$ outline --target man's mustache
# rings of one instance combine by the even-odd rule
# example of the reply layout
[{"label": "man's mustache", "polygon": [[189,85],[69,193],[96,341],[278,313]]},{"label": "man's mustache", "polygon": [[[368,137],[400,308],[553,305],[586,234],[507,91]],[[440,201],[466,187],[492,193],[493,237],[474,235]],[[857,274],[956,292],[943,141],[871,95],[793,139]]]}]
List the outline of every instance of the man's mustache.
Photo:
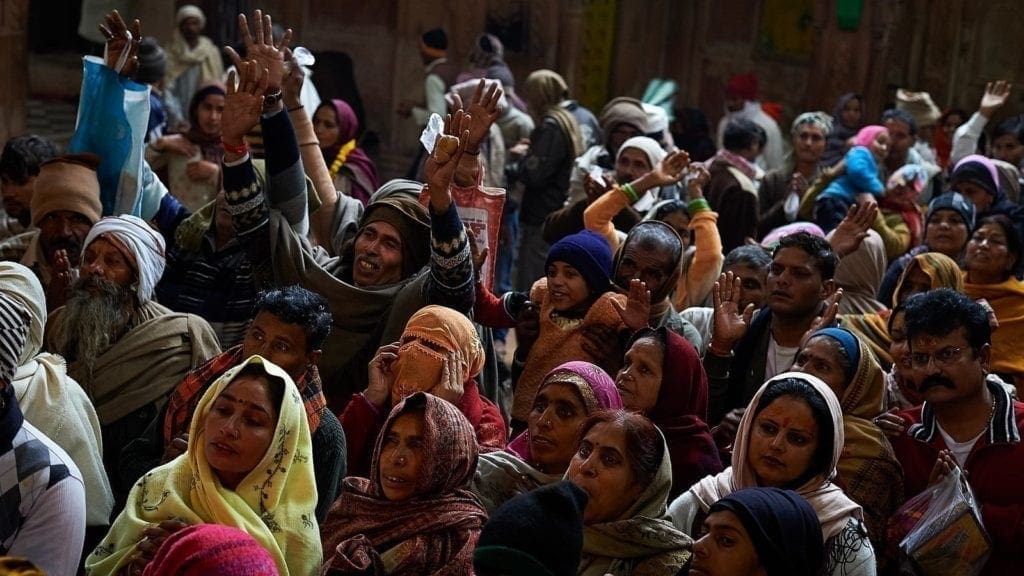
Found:
[{"label": "man's mustache", "polygon": [[923,392],[932,387],[941,386],[955,391],[955,384],[948,378],[937,375],[932,375],[923,380],[918,387],[918,392]]}]

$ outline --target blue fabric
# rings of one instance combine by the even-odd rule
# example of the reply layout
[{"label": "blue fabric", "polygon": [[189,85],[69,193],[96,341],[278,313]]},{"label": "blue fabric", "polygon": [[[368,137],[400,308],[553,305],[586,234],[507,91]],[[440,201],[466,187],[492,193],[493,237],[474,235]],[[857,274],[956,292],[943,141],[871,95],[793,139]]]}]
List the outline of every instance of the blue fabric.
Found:
[{"label": "blue fabric", "polygon": [[818,199],[835,197],[853,202],[859,193],[869,193],[878,198],[885,189],[878,175],[878,166],[871,152],[866,147],[856,146],[849,151],[846,156],[846,172],[841,176],[835,179],[820,195]]},{"label": "blue fabric", "polygon": [[852,379],[859,364],[860,358],[860,350],[857,338],[854,334],[845,328],[835,327],[830,327],[821,329],[812,334],[811,338],[821,335],[830,337],[838,342],[846,352],[846,356],[849,360],[849,364],[846,370],[847,381]]},{"label": "blue fabric", "polygon": [[611,289],[612,253],[607,241],[603,236],[590,230],[584,230],[575,234],[570,235],[555,243],[549,250],[545,264],[545,269],[556,261],[565,262],[577,270],[583,277],[593,295],[599,295]]}]

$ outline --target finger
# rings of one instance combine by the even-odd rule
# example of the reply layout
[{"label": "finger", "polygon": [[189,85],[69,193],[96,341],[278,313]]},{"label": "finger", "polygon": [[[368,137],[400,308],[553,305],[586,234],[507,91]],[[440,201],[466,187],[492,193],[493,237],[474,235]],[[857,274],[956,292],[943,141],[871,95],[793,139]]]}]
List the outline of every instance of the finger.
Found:
[{"label": "finger", "polygon": [[713,305],[716,310],[721,307],[723,299],[721,294],[722,288],[721,282],[715,282],[713,292],[712,290],[713,301]]},{"label": "finger", "polygon": [[226,89],[226,94],[231,95],[237,93],[237,83],[238,79],[235,70],[229,71]]},{"label": "finger", "polygon": [[247,49],[247,53],[251,52],[251,48],[253,44],[253,39],[249,29],[247,19],[244,14],[239,14],[238,21],[239,30],[241,34],[243,42]]},{"label": "finger", "polygon": [[743,315],[743,319],[745,323],[749,325],[752,319],[752,316],[754,312],[754,303],[750,303],[744,308]]},{"label": "finger", "polygon": [[269,72],[267,68],[262,68],[257,66],[258,74],[257,90],[256,94],[260,95],[265,93],[268,85],[269,79]]},{"label": "finger", "polygon": [[611,301],[613,307],[618,314],[620,318],[625,319],[626,307],[617,300],[613,299]]},{"label": "finger", "polygon": [[293,37],[293,30],[290,28],[286,29],[285,33],[281,41],[276,48],[280,49],[287,49]]},{"label": "finger", "polygon": [[253,14],[254,26],[254,39],[257,46],[262,46],[264,42],[263,17],[261,9],[256,9]]},{"label": "finger", "polygon": [[472,98],[472,102],[477,104],[481,104],[484,102],[483,98],[485,83],[486,85],[485,79],[481,78],[476,87]]},{"label": "finger", "polygon": [[263,37],[263,41],[261,44],[272,46],[274,45],[273,36],[272,19],[269,13],[262,14]]},{"label": "finger", "polygon": [[[443,134],[451,134],[451,127],[453,119],[453,115],[450,113],[444,116],[444,121]],[[436,140],[435,142],[435,148],[436,146]]]},{"label": "finger", "polygon": [[133,34],[134,38],[134,43],[138,44],[141,43],[142,36],[141,33],[141,21],[137,18],[132,21],[131,30]]},{"label": "finger", "polygon": [[241,69],[241,59],[237,52],[230,46],[225,46],[224,51],[232,62],[236,69]]},{"label": "finger", "polygon": [[108,28],[103,24],[99,24],[98,28],[104,38],[108,41],[112,39],[114,35],[109,28]]}]

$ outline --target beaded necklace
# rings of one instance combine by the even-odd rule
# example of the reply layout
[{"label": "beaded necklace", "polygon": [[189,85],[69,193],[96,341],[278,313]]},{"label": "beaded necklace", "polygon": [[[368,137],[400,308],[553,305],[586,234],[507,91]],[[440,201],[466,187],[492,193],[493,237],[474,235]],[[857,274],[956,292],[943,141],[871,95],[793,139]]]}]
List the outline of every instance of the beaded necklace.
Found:
[{"label": "beaded necklace", "polygon": [[356,140],[352,139],[341,147],[336,157],[332,163],[329,169],[330,176],[333,181],[336,178],[338,173],[345,162],[348,156],[356,147]]}]

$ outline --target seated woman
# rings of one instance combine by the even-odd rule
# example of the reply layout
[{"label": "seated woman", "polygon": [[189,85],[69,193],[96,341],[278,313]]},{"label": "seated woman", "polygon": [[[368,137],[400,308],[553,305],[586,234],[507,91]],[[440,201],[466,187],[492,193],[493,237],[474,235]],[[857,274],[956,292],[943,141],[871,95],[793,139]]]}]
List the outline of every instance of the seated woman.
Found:
[{"label": "seated woman", "polygon": [[398,403],[388,417],[374,450],[370,475],[366,478],[348,477],[342,495],[332,506],[321,532],[325,552],[324,575],[360,574],[423,574],[459,576],[471,573],[473,552],[487,515],[468,487],[479,455],[473,428],[463,414],[450,403],[429,394],[417,392]]},{"label": "seated woman", "polygon": [[863,507],[865,521],[873,546],[878,549],[883,549],[887,521],[900,504],[903,481],[902,470],[882,430],[872,421],[883,412],[885,390],[882,370],[864,343],[848,330],[834,327],[818,330],[807,339],[797,354],[793,370],[816,376],[828,385],[838,398],[842,409],[845,440],[842,454],[837,465],[838,474],[836,482],[852,500]]},{"label": "seated woman", "polygon": [[172,533],[194,524],[213,523],[238,528],[252,535],[273,557],[282,574],[315,574],[320,566],[321,548],[315,515],[316,495],[308,421],[298,389],[284,370],[256,355],[236,367],[226,372],[202,396],[191,424],[187,452],[143,476],[131,490],[126,507],[114,522],[107,536],[86,560],[86,570],[93,575],[140,573],[153,558],[160,544]]},{"label": "seated woman", "polygon": [[708,384],[703,366],[693,346],[676,333],[664,328],[654,329],[647,328],[637,332],[629,343],[622,366],[616,377],[616,383],[626,408],[640,413],[651,419],[665,437],[672,463],[672,487],[669,497],[674,498],[705,476],[717,474],[723,470],[721,460],[707,424]]},{"label": "seated woman", "polygon": [[490,513],[514,496],[561,480],[575,452],[579,439],[579,428],[585,419],[599,410],[623,408],[623,403],[611,377],[600,368],[587,362],[575,361],[560,365],[546,375],[537,392],[527,420],[527,429],[510,442],[506,450],[481,455],[471,489]]},{"label": "seated woman", "polygon": [[630,575],[673,576],[690,560],[692,540],[664,518],[671,481],[671,467],[667,446],[656,426],[644,416],[624,410],[600,412],[590,416],[582,426],[579,446],[564,477],[580,487],[589,497],[583,516],[584,526],[583,551],[578,576]]},{"label": "seated woman", "polygon": [[313,128],[335,189],[346,195],[356,199],[365,206],[371,195],[379,188],[379,180],[375,166],[372,161],[358,145],[357,140],[359,129],[358,120],[355,113],[349,104],[339,98],[321,103],[317,108],[312,119]]},{"label": "seated woman", "polygon": [[474,379],[483,367],[484,353],[475,328],[465,315],[444,306],[428,305],[416,312],[409,320],[399,342],[382,347],[370,363],[370,384],[364,392],[354,395],[339,418],[346,435],[348,452],[348,471],[350,476],[369,474],[372,445],[383,426],[389,410],[409,394],[418,391],[429,392],[456,405],[472,425],[482,451],[495,451],[504,449],[507,443],[507,429],[498,409],[491,401],[481,395]]},{"label": "seated woman", "polygon": [[696,576],[818,576],[824,555],[820,524],[815,510],[799,495],[792,491],[775,488],[747,488],[735,492],[719,500],[709,508],[709,513],[703,524],[703,536],[694,543],[689,575]]},{"label": "seated woman", "polygon": [[670,504],[668,514],[674,525],[684,532],[692,534],[699,530],[712,504],[738,490],[753,487],[774,487],[794,490],[808,501],[817,513],[821,525],[826,554],[824,574],[875,575],[875,555],[864,525],[861,507],[845,495],[842,489],[831,481],[844,446],[845,434],[839,400],[828,386],[815,376],[788,371],[773,378],[762,386],[752,399],[739,424],[732,456],[732,466],[720,474],[703,479]]},{"label": "seated woman", "polygon": [[992,214],[981,219],[978,226],[968,242],[964,260],[964,293],[975,300],[984,299],[991,308],[999,327],[992,334],[991,371],[1001,376],[1005,382],[1014,384],[1019,391],[1024,389],[1024,357],[1020,353],[1020,344],[1024,337],[1024,283],[1019,279],[1024,262],[1022,258],[1024,247],[1013,221],[1003,214]]}]

